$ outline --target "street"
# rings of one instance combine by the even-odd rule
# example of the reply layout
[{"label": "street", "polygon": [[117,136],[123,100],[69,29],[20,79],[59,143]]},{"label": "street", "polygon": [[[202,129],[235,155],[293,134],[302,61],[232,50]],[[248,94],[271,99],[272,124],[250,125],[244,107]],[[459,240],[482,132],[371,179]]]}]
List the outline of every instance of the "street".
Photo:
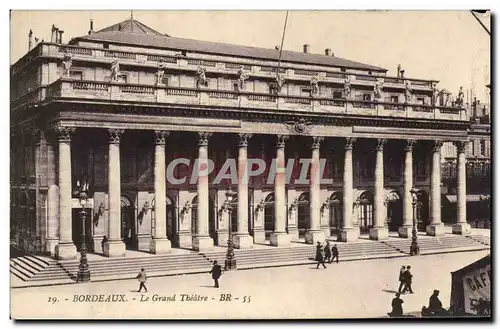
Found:
[{"label": "street", "polygon": [[421,307],[428,304],[428,299],[434,289],[440,290],[440,298],[445,308],[449,307],[450,299],[451,273],[486,255],[490,251],[479,251],[414,257],[349,262],[336,264],[327,264],[327,269],[313,265],[227,272],[220,279],[220,289],[215,289],[207,267],[207,274],[154,278],[147,281],[148,293],[137,293],[139,285],[136,280],[129,280],[17,289],[11,290],[11,314],[13,318],[97,318],[120,319],[133,318],[156,319],[191,319],[214,318],[218,319],[319,318],[361,318],[386,316],[398,285],[398,274],[402,265],[410,265],[412,269],[414,294],[402,295],[404,313],[420,311]]}]

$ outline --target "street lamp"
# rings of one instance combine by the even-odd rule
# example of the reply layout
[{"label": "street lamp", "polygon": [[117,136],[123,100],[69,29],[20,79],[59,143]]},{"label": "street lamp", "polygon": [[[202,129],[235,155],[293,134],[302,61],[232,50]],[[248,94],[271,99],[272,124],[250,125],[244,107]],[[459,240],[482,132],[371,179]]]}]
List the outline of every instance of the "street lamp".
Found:
[{"label": "street lamp", "polygon": [[83,181],[82,187],[77,181],[77,189],[74,193],[78,198],[82,209],[79,214],[81,219],[82,225],[82,243],[80,251],[81,256],[80,259],[79,269],[77,275],[77,282],[90,282],[90,271],[87,260],[87,252],[85,240],[86,240],[85,228],[86,214],[85,207],[88,201],[88,183]]},{"label": "street lamp", "polygon": [[418,190],[414,188],[413,187],[410,191],[412,197],[413,219],[412,239],[410,249],[410,254],[411,256],[418,255],[420,254],[418,242],[417,229],[416,208],[416,207],[418,200]]},{"label": "street lamp", "polygon": [[229,228],[228,233],[229,233],[227,245],[227,249],[225,263],[225,270],[234,270],[237,268],[235,255],[234,252],[234,248],[232,234],[232,202],[236,193],[232,191],[231,187],[229,187],[225,194],[226,198],[224,205],[225,208],[228,212],[229,222],[228,224]]}]

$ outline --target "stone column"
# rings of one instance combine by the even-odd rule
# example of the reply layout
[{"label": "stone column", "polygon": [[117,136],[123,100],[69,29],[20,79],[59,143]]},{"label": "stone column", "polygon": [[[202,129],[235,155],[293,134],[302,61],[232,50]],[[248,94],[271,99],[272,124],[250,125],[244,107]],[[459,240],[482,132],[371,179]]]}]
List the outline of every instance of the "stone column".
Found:
[{"label": "stone column", "polygon": [[120,163],[120,140],[125,130],[113,129],[108,129],[109,139],[108,179],[108,204],[109,213],[108,232],[108,240],[104,245],[104,254],[109,257],[116,257],[125,256],[125,245],[122,240],[121,233],[121,186]]},{"label": "stone column", "polygon": [[432,163],[431,184],[430,191],[431,203],[431,207],[430,222],[426,229],[428,235],[437,236],[444,235],[444,226],[441,220],[441,156],[440,152],[443,142],[441,141],[434,141],[432,148]]},{"label": "stone column", "polygon": [[277,148],[276,162],[275,190],[275,200],[274,204],[275,212],[275,229],[270,238],[270,244],[273,246],[280,246],[289,245],[291,241],[290,237],[286,231],[286,198],[285,183],[286,177],[285,154],[285,143],[289,136],[282,135],[278,135],[276,148]]},{"label": "stone column", "polygon": [[353,226],[352,220],[353,212],[353,158],[352,156],[353,146],[356,140],[355,138],[346,138],[345,147],[345,158],[343,178],[343,220],[341,232],[340,237],[341,241],[345,242],[356,241],[358,237],[358,233],[356,231]]},{"label": "stone column", "polygon": [[471,231],[471,227],[467,222],[466,214],[467,216],[466,206],[467,208],[466,191],[466,147],[469,141],[460,141],[455,143],[457,151],[457,219],[456,223],[452,226],[452,232],[455,234],[470,235]]},{"label": "stone column", "polygon": [[55,256],[55,249],[58,243],[59,214],[59,188],[56,184],[55,177],[56,179],[55,156],[54,148],[51,140],[47,140],[47,184],[48,188],[47,197],[47,238],[45,244],[46,250],[51,256]]},{"label": "stone column", "polygon": [[155,210],[155,229],[153,238],[150,245],[150,252],[156,254],[168,253],[171,249],[171,243],[168,239],[166,233],[167,218],[166,217],[166,179],[165,156],[165,140],[169,133],[166,131],[155,131],[155,152],[154,175]]},{"label": "stone column", "polygon": [[198,144],[199,146],[198,167],[196,169],[198,172],[198,180],[197,185],[198,199],[196,224],[196,230],[195,234],[192,238],[193,249],[199,251],[212,250],[214,245],[213,240],[209,235],[209,183],[208,160],[208,139],[211,137],[212,133],[200,132]]},{"label": "stone column", "polygon": [[305,236],[306,243],[312,244],[316,244],[316,242],[323,242],[325,239],[325,234],[320,228],[320,178],[320,145],[324,138],[322,137],[313,137],[313,141],[311,147],[312,153],[310,171],[310,198],[309,202],[310,216],[309,227]]},{"label": "stone column", "polygon": [[384,190],[384,156],[383,150],[386,143],[386,139],[378,139],[377,142],[376,152],[375,175],[374,174],[375,180],[374,207],[374,227],[370,229],[369,235],[370,239],[377,240],[383,240],[388,239],[389,235],[387,227],[385,226],[386,214],[387,214],[386,207],[384,204],[384,199],[385,195]]},{"label": "stone column", "polygon": [[239,134],[239,143],[238,166],[238,176],[237,221],[237,232],[234,236],[233,239],[235,247],[240,249],[253,247],[253,238],[249,235],[248,224],[248,180],[247,155],[248,140],[252,136],[249,134]]},{"label": "stone column", "polygon": [[357,138],[352,138],[348,137],[350,138],[346,138],[345,147],[344,172],[344,180],[343,189],[342,193],[344,198],[342,208],[343,213],[342,220],[342,228],[340,232],[340,240],[344,242],[356,241],[358,238],[358,234],[354,228],[352,221],[353,211],[353,188],[352,165],[352,150]]},{"label": "stone column", "polygon": [[59,259],[71,259],[76,258],[77,254],[76,247],[72,240],[72,198],[71,155],[71,136],[74,132],[75,128],[58,126],[56,129],[58,135],[59,151],[59,242],[55,249],[56,257]]},{"label": "stone column", "polygon": [[412,233],[413,223],[413,213],[412,196],[410,191],[413,187],[413,148],[415,144],[415,140],[407,140],[405,148],[404,169],[403,194],[402,192],[403,202],[403,225],[398,229],[399,237],[406,238],[410,238]]}]

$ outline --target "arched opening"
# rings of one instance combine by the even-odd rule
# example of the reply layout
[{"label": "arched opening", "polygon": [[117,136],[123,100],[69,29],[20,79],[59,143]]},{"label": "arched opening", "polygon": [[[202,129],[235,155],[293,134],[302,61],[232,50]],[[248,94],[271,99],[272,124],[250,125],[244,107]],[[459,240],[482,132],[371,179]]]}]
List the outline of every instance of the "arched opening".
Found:
[{"label": "arched opening", "polygon": [[166,210],[167,232],[167,236],[170,241],[174,241],[176,237],[177,227],[177,223],[175,217],[175,213],[174,209],[175,209],[173,200],[168,196],[166,196]]},{"label": "arched opening", "polygon": [[269,240],[271,233],[274,231],[275,227],[275,219],[274,198],[274,193],[269,193],[265,199],[264,204],[264,224],[265,236],[266,240]]},{"label": "arched opening", "polygon": [[339,234],[342,227],[343,219],[343,197],[342,192],[338,191],[333,193],[330,198],[329,202],[330,206],[330,218],[329,223],[330,221],[331,236],[335,236]]},{"label": "arched opening", "polygon": [[125,243],[126,249],[137,249],[137,238],[136,240],[137,230],[135,216],[135,211],[133,203],[125,196],[121,196],[120,200],[121,214],[121,237],[123,242]]},{"label": "arched opening", "polygon": [[393,190],[387,195],[385,200],[387,207],[387,223],[389,231],[397,231],[399,227],[403,225],[402,199],[397,191]]},{"label": "arched opening", "polygon": [[428,225],[429,221],[429,197],[426,191],[424,190],[419,190],[417,193],[417,202],[415,206],[416,207],[415,212],[416,212],[417,226],[420,231],[426,231],[426,226]]},{"label": "arched opening", "polygon": [[297,198],[297,218],[298,224],[299,238],[305,238],[305,235],[309,227],[310,218],[309,205],[309,192],[304,192]]},{"label": "arched opening", "polygon": [[[208,222],[208,233],[211,238],[215,238],[216,232],[216,227],[214,202],[213,198],[209,196],[208,215],[209,215]],[[191,210],[191,232],[193,236],[196,232],[197,227],[198,205],[198,196],[196,195],[191,202],[192,207]]]},{"label": "arched opening", "polygon": [[369,231],[373,226],[373,193],[369,191],[366,191],[361,194],[359,198],[358,213],[358,217],[360,232],[365,234],[369,232]]}]

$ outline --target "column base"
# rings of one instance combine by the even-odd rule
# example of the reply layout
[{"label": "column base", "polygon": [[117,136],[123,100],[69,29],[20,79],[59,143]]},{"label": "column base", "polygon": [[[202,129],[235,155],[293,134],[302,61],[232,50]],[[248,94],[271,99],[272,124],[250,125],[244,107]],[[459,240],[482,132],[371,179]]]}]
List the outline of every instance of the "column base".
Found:
[{"label": "column base", "polygon": [[103,246],[102,239],[103,241],[103,236],[95,236],[93,237],[92,238],[93,252],[96,253],[103,253]]},{"label": "column base", "polygon": [[198,251],[208,251],[213,250],[214,244],[213,240],[211,237],[207,236],[193,236],[192,241],[192,249]]},{"label": "column base", "polygon": [[307,244],[316,244],[318,241],[322,243],[325,241],[325,235],[323,231],[319,230],[313,230],[315,231],[309,230],[311,231],[307,231],[305,235],[305,240]]},{"label": "column base", "polygon": [[178,243],[180,248],[184,248],[191,249],[193,245],[192,240],[192,236],[190,232],[179,232],[178,235]]},{"label": "column base", "polygon": [[56,255],[56,248],[59,242],[60,241],[56,238],[54,239],[47,239],[45,243],[45,249],[46,251],[51,257],[55,257]]},{"label": "column base", "polygon": [[445,229],[443,224],[441,223],[439,224],[432,224],[427,226],[426,229],[426,234],[432,236],[443,236],[445,232]]},{"label": "column base", "polygon": [[55,248],[55,252],[56,258],[61,260],[70,259],[76,259],[77,255],[77,250],[75,244],[71,242],[69,243],[59,243]]},{"label": "column base", "polygon": [[161,239],[153,238],[150,243],[150,253],[155,254],[165,254],[170,252],[171,250],[171,242],[167,239],[165,238]]},{"label": "column base", "polygon": [[466,223],[454,223],[452,227],[452,232],[453,234],[457,234],[467,236],[471,235],[471,228],[470,224]]},{"label": "column base", "polygon": [[358,239],[361,235],[361,231],[359,226],[354,226],[354,230],[356,235],[357,235]]},{"label": "column base", "polygon": [[402,238],[411,238],[412,234],[413,227],[411,226],[401,226],[403,227],[399,227],[398,232],[399,237]]},{"label": "column base", "polygon": [[369,236],[371,240],[387,240],[389,237],[389,233],[386,227],[372,227],[369,232]]},{"label": "column base", "polygon": [[227,242],[229,238],[229,235],[227,230],[220,230],[222,231],[218,231],[216,235],[216,244],[219,246],[227,246]]},{"label": "column base", "polygon": [[297,227],[288,227],[288,235],[290,236],[290,240],[292,241],[295,240],[299,240],[299,232]]},{"label": "column base", "polygon": [[254,229],[253,232],[253,239],[254,243],[261,243],[265,242],[265,231],[262,229]]},{"label": "column base", "polygon": [[253,239],[250,235],[246,234],[238,235],[237,234],[233,236],[234,247],[238,249],[248,249],[253,247]]},{"label": "column base", "polygon": [[125,245],[122,240],[118,240],[116,241],[108,241],[104,243],[104,248],[103,252],[105,256],[110,257],[124,257],[125,255],[126,247],[125,249]]},{"label": "column base", "polygon": [[273,246],[287,246],[291,244],[291,239],[289,235],[287,233],[283,232],[278,232],[280,233],[272,233],[270,237],[270,245]]},{"label": "column base", "polygon": [[359,237],[358,232],[359,231],[355,228],[342,228],[340,234],[340,241],[343,242],[352,242],[357,241],[358,237]]},{"label": "column base", "polygon": [[152,240],[152,237],[149,235],[141,235],[137,236],[137,249],[140,251],[149,252]]},{"label": "column base", "polygon": [[326,238],[331,236],[331,230],[329,226],[321,226],[321,231],[323,231],[325,236],[325,238]]}]

